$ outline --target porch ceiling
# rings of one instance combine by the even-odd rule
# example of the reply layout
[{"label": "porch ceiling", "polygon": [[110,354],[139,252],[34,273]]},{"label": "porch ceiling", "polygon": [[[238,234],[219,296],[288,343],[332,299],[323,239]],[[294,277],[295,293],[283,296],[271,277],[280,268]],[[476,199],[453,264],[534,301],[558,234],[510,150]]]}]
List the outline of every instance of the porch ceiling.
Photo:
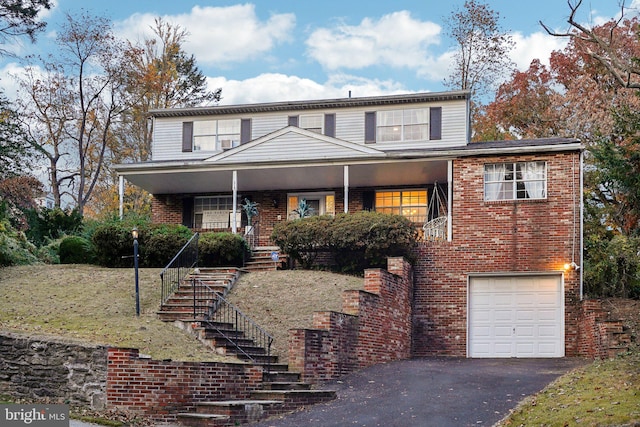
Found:
[{"label": "porch ceiling", "polygon": [[[133,170],[121,170],[120,172],[129,182],[154,194],[199,193],[227,193],[232,191],[232,174],[235,169],[238,174],[238,191],[301,190],[340,188],[344,186],[343,164],[326,164],[304,165],[259,166],[249,167],[242,165],[235,167],[228,165],[223,168],[184,167],[178,168],[155,166]],[[349,164],[349,187],[374,187],[416,185],[447,181],[447,160],[402,160],[400,161]]]}]

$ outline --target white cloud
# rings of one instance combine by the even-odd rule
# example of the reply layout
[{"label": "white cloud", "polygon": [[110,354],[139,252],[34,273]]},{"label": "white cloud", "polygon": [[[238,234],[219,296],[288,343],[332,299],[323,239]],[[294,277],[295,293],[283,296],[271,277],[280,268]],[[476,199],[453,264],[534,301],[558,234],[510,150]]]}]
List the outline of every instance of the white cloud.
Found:
[{"label": "white cloud", "polygon": [[325,68],[330,70],[345,69],[356,69],[380,64],[384,66],[413,68],[417,69],[423,66],[429,56],[428,46],[439,44],[441,27],[434,23],[415,20],[408,11],[400,11],[384,16],[377,21],[369,18],[364,18],[358,26],[351,26],[342,24],[332,28],[323,28],[315,30],[306,41],[309,56],[318,62]]},{"label": "white cloud", "polygon": [[[289,41],[295,25],[295,14],[275,14],[265,21],[260,21],[255,12],[255,5],[245,4],[226,7],[193,7],[189,13],[162,17],[167,22],[178,25],[190,33],[184,47],[186,51],[195,55],[199,63],[220,66],[255,58],[270,51],[278,44]],[[135,14],[116,25],[116,32],[122,37],[131,40],[139,40],[153,35],[151,28],[157,15],[149,14]]]},{"label": "white cloud", "polygon": [[517,32],[513,34],[513,39],[515,43],[515,47],[511,53],[511,58],[515,63],[519,71],[524,71],[528,69],[530,64],[533,59],[539,59],[541,63],[549,66],[549,61],[552,51],[564,49],[568,41],[568,38],[559,37],[555,37],[542,32],[537,32],[527,35],[521,33]]},{"label": "white cloud", "polygon": [[231,105],[253,103],[320,99],[347,98],[350,90],[353,97],[360,97],[409,92],[400,83],[388,80],[369,79],[343,74],[330,75],[326,83],[319,83],[310,79],[276,73],[266,73],[244,80],[231,80],[224,77],[208,77],[208,83],[209,89],[222,88],[222,100],[220,105]]}]

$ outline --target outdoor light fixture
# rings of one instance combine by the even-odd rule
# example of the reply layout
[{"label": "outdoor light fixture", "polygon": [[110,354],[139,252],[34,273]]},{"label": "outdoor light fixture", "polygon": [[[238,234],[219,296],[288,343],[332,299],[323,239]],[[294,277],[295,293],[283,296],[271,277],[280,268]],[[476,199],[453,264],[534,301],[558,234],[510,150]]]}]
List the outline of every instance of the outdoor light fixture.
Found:
[{"label": "outdoor light fixture", "polygon": [[571,270],[574,271],[578,271],[580,267],[574,262],[570,262],[572,263],[568,263],[564,264],[564,269],[567,271]]},{"label": "outdoor light fixture", "polygon": [[138,237],[139,235],[137,227],[134,227],[131,233],[134,240],[133,242],[134,252],[134,261],[135,283],[135,289],[136,311],[136,316],[139,317],[140,315],[139,287],[138,262]]}]

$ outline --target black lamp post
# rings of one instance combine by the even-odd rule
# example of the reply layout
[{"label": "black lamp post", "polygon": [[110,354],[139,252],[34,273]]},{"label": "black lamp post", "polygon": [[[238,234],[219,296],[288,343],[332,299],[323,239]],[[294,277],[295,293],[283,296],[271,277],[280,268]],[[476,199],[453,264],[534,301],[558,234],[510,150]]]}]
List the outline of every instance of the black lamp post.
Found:
[{"label": "black lamp post", "polygon": [[132,236],[134,240],[133,242],[134,250],[134,259],[135,281],[135,288],[136,310],[136,316],[140,317],[139,285],[138,264],[138,230],[136,226],[132,230]]}]

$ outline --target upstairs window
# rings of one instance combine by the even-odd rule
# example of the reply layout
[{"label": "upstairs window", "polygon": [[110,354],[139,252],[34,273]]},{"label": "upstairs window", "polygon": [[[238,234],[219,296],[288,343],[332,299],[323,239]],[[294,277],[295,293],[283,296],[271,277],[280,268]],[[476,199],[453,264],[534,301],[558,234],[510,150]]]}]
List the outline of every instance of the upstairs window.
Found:
[{"label": "upstairs window", "polygon": [[429,140],[430,133],[429,126],[429,108],[422,108],[418,109],[408,109],[398,110],[378,111],[377,116],[377,142],[417,141],[425,140]]},{"label": "upstairs window", "polygon": [[547,170],[545,162],[517,162],[513,163],[508,163],[486,164],[484,167],[484,201],[513,200],[538,199],[546,199],[547,195]]},{"label": "upstairs window", "polygon": [[[192,122],[192,151],[218,151],[235,147],[240,144],[241,122],[239,119],[229,119],[225,120],[202,120]],[[183,134],[183,140],[188,137]],[[183,142],[183,151],[184,149],[184,140]]]},{"label": "upstairs window", "polygon": [[315,114],[313,115],[299,115],[299,127],[303,129],[322,134],[323,132],[324,114]]}]

